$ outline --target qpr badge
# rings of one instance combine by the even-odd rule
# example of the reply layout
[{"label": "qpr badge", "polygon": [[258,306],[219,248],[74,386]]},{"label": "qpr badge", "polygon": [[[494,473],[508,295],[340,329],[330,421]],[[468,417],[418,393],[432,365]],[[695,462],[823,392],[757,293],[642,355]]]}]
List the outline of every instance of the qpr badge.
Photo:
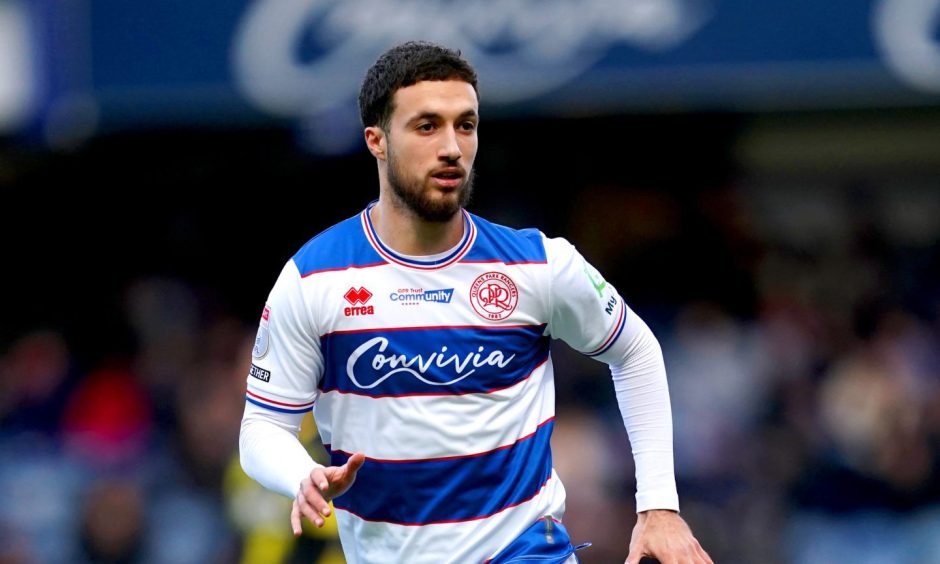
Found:
[{"label": "qpr badge", "polygon": [[470,293],[470,301],[476,313],[486,320],[497,321],[507,318],[516,308],[518,301],[518,290],[516,285],[510,277],[500,272],[488,272],[476,278],[471,286]]},{"label": "qpr badge", "polygon": [[252,351],[252,355],[254,358],[261,359],[267,354],[269,345],[269,336],[268,325],[270,314],[270,307],[265,305]]}]

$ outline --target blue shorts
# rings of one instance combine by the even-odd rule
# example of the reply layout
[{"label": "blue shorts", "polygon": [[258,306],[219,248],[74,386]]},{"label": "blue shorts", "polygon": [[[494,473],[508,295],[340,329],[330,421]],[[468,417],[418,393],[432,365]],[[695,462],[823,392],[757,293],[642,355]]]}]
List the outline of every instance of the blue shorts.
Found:
[{"label": "blue shorts", "polygon": [[576,547],[572,546],[569,536],[564,526],[547,515],[538,521],[527,529],[494,557],[485,564],[502,564],[517,563],[560,564],[565,563],[578,550],[588,547],[592,543],[584,543]]}]

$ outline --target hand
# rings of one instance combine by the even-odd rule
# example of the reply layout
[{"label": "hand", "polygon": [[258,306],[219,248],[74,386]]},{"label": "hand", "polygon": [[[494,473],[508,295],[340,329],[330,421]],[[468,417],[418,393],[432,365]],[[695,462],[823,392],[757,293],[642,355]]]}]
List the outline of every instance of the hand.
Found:
[{"label": "hand", "polygon": [[291,522],[294,535],[298,536],[302,533],[301,524],[301,515],[305,516],[319,528],[324,525],[324,519],[330,515],[331,511],[329,501],[347,491],[352,485],[355,480],[357,473],[365,461],[363,453],[356,453],[351,456],[344,465],[338,467],[334,466],[324,467],[319,466],[313,470],[307,478],[303,479],[294,500],[291,515]]},{"label": "hand", "polygon": [[638,519],[633,531],[630,546],[630,552],[625,564],[638,564],[644,556],[656,558],[663,564],[713,564],[712,560],[694,537],[690,529],[683,519],[676,512],[668,510],[649,510],[638,514]]}]

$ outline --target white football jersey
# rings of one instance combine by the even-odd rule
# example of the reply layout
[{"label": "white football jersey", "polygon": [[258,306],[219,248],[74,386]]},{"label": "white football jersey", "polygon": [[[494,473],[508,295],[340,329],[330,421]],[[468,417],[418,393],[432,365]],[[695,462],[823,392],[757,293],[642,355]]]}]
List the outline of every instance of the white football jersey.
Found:
[{"label": "white football jersey", "polygon": [[333,465],[342,465],[352,453],[361,452],[367,457],[351,490],[334,500],[343,548],[350,563],[461,563],[485,561],[542,516],[562,517],[566,492],[553,470],[549,442],[553,427],[555,404],[550,339],[561,338],[578,351],[602,358],[617,340],[630,312],[616,291],[564,239],[549,239],[537,230],[513,230],[464,212],[464,237],[455,248],[434,257],[407,257],[394,252],[379,240],[366,210],[311,239],[284,267],[265,306],[248,381],[246,401],[274,412],[301,413],[312,410]]}]

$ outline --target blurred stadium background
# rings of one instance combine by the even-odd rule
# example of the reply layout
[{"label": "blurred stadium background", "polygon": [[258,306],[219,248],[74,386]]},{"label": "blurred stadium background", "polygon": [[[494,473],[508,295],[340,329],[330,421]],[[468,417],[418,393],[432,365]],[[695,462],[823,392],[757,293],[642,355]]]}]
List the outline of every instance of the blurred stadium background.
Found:
[{"label": "blurred stadium background", "polygon": [[[298,543],[289,538],[286,501],[261,490],[239,471],[236,448],[250,346],[266,295],[284,261],[317,231],[358,211],[377,194],[373,160],[363,151],[354,100],[359,79],[376,55],[395,42],[422,37],[460,47],[482,74],[483,120],[474,211],[497,221],[569,238],[600,268],[657,333],[664,347],[673,401],[677,475],[684,514],[717,563],[940,563],[940,0],[571,0],[537,1],[219,0],[212,2],[121,0],[0,0],[0,166],[4,300],[0,337],[0,563],[117,562],[189,563],[340,562],[334,531],[309,532]],[[596,543],[582,555],[585,563],[623,562],[633,521],[633,466],[605,367],[557,345],[559,420],[555,440],[556,466],[570,492],[567,520],[576,540]]]}]

